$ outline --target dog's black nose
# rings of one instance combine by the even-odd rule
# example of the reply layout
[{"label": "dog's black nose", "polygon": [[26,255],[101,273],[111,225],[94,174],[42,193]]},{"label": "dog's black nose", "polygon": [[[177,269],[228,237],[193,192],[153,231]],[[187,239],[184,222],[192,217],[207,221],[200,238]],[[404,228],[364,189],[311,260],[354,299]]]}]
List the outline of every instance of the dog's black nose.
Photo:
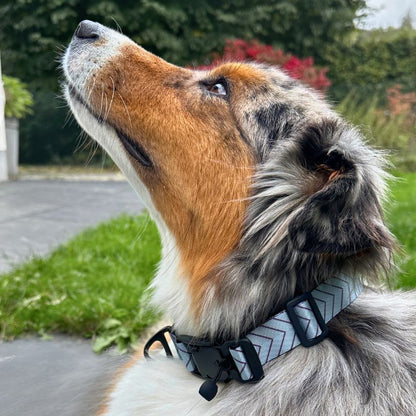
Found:
[{"label": "dog's black nose", "polygon": [[75,36],[81,39],[98,39],[99,35],[99,24],[95,22],[93,22],[89,20],[84,20],[79,23],[79,24],[75,32]]}]

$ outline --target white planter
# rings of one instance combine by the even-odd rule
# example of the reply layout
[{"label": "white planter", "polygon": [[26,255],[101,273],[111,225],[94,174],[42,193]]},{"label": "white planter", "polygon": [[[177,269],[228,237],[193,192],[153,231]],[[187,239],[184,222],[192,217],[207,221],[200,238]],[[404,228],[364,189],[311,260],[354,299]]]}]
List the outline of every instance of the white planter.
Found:
[{"label": "white planter", "polygon": [[8,177],[7,166],[7,151],[5,150],[0,150],[0,182],[5,181],[7,181]]},{"label": "white planter", "polygon": [[18,119],[14,118],[6,118],[5,121],[6,133],[7,153],[7,157],[8,175],[10,179],[17,178],[18,174],[18,166],[19,144],[19,123]]}]

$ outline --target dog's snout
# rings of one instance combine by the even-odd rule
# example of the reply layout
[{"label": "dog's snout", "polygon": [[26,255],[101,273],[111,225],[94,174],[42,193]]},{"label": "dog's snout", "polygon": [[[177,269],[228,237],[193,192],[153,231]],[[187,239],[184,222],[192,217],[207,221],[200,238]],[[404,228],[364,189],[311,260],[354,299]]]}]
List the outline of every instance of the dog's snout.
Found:
[{"label": "dog's snout", "polygon": [[93,22],[89,20],[84,20],[79,23],[79,24],[75,32],[75,36],[78,38],[83,39],[98,39],[99,37],[99,24],[95,22]]}]

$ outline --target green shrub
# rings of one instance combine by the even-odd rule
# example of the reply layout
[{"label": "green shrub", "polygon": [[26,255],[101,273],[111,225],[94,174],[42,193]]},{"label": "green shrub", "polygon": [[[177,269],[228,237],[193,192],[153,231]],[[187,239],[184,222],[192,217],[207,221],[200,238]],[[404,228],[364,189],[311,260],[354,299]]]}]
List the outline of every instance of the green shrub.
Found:
[{"label": "green shrub", "polygon": [[32,113],[33,99],[32,94],[26,89],[26,85],[16,78],[4,75],[2,77],[4,86],[6,99],[5,112],[5,117],[14,117],[19,119],[24,117],[26,115]]},{"label": "green shrub", "polygon": [[398,29],[390,28],[386,30],[379,29],[368,31],[361,30],[352,35],[349,40],[341,44],[333,45],[327,49],[325,65],[329,67],[328,77],[332,80],[332,85],[329,91],[331,97],[337,101],[341,100],[354,89],[361,99],[378,94],[385,105],[387,101],[385,93],[388,88],[396,84],[403,85],[403,92],[416,91],[416,30],[408,27],[403,27]]}]

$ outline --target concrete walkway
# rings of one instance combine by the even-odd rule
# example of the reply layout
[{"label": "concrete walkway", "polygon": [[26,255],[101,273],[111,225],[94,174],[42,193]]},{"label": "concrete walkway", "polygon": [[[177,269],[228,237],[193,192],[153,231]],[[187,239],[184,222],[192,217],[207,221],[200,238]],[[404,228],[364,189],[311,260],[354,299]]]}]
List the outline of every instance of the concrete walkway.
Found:
[{"label": "concrete walkway", "polygon": [[117,370],[130,357],[113,355],[109,353],[98,355],[93,353],[89,341],[75,339],[64,337],[58,337],[49,341],[41,341],[35,338],[22,339],[9,343],[0,343],[0,416],[91,416],[96,414],[113,377]]},{"label": "concrete walkway", "polygon": [[[107,353],[99,356],[93,353],[90,342],[66,337],[57,337],[50,341],[43,341],[33,337],[8,343],[0,343],[0,416],[89,416],[94,414],[109,383],[116,370],[128,357],[121,357]],[[0,183],[0,274],[10,269],[12,264],[19,263],[32,255],[43,255],[87,227],[123,213],[136,214],[142,210],[142,205],[126,181],[88,181],[78,180],[27,180],[5,183]]]},{"label": "concrete walkway", "polygon": [[25,180],[14,182],[0,183],[0,273],[6,272],[14,264],[19,263],[32,255],[44,255],[53,248],[72,237],[85,228],[125,212],[131,214],[138,214],[143,208],[139,199],[126,181],[109,181],[33,180]]}]

